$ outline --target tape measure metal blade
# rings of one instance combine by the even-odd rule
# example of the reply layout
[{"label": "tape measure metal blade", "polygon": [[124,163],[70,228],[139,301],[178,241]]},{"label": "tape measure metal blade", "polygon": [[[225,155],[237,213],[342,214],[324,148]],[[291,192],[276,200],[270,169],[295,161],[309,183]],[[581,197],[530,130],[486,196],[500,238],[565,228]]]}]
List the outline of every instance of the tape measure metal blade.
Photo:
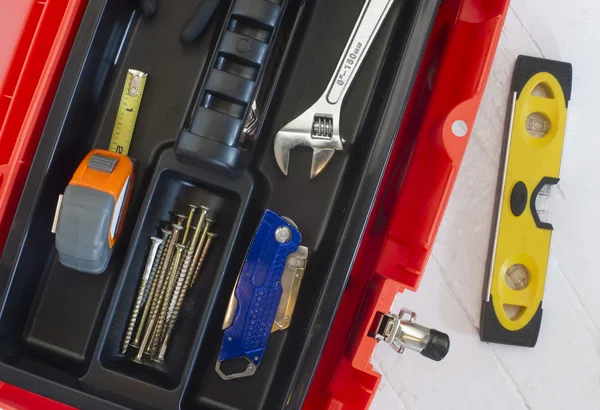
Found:
[{"label": "tape measure metal blade", "polygon": [[511,90],[513,94],[504,153],[504,165],[500,175],[499,202],[495,215],[495,224],[489,256],[488,279],[483,301],[480,331],[481,340],[491,342],[533,347],[536,343],[541,325],[542,303],[553,226],[546,221],[542,210],[538,208],[538,197],[549,194],[545,188],[558,182],[566,122],[567,110],[571,92],[572,69],[570,64],[530,57],[520,56],[517,61]]},{"label": "tape measure metal blade", "polygon": [[128,155],[138,114],[142,99],[147,78],[147,73],[137,70],[129,69],[127,75],[121,98],[109,147],[110,151],[125,155]]}]

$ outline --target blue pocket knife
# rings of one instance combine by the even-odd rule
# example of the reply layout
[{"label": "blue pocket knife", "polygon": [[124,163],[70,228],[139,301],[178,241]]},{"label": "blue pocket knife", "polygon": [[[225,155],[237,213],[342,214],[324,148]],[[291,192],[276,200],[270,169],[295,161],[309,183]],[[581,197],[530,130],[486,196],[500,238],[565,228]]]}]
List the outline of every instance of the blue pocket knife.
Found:
[{"label": "blue pocket knife", "polygon": [[[254,374],[264,354],[282,296],[282,286],[281,281],[288,256],[298,250],[301,242],[301,234],[295,225],[288,219],[282,217],[267,209],[256,231],[240,273],[226,313],[223,326],[224,334],[219,357],[216,366],[217,373],[226,380],[250,376]],[[239,373],[225,374],[221,369],[222,362],[244,358],[248,362],[245,371]]]}]

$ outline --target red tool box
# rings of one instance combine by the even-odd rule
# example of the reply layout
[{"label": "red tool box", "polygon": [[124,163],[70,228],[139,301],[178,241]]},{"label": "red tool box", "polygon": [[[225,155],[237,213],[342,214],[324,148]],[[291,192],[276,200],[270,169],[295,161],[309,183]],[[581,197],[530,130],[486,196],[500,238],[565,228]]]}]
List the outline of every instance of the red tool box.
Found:
[{"label": "red tool box", "polygon": [[[319,365],[310,385],[296,391],[289,401],[291,409],[303,402],[306,409],[364,409],[368,407],[376,391],[381,376],[372,370],[370,359],[377,341],[366,335],[377,311],[388,313],[398,292],[417,289],[458,171],[483,93],[508,6],[509,0],[446,0],[440,6],[401,127],[397,138],[359,250],[355,260],[348,286],[339,306],[324,350],[307,348],[308,354],[320,356]],[[52,98],[51,83],[35,98],[40,108],[26,110],[29,128],[23,126],[11,141],[4,133],[7,121],[4,117],[0,144],[2,154],[18,140],[23,147],[20,156],[8,169],[15,174],[6,187],[2,185],[0,227],[9,226],[13,215],[4,211],[7,194],[15,209],[33,151],[40,133]],[[75,27],[83,7],[83,2],[49,1],[45,3],[32,2],[32,10],[26,20],[17,48],[28,50],[27,43],[35,44],[35,39],[26,28],[45,15],[56,24],[47,30],[48,37],[57,32],[54,50],[47,59],[54,64],[45,75],[54,78],[54,88],[74,32],[67,27]],[[0,403],[2,407],[19,409],[50,408],[49,400],[3,383],[0,387]],[[62,14],[39,14],[39,7],[59,4],[64,7]],[[16,56],[8,71],[25,69]],[[39,73],[51,63],[43,59],[36,66]],[[2,184],[9,182],[5,174]],[[3,103],[1,114],[6,116]]]}]

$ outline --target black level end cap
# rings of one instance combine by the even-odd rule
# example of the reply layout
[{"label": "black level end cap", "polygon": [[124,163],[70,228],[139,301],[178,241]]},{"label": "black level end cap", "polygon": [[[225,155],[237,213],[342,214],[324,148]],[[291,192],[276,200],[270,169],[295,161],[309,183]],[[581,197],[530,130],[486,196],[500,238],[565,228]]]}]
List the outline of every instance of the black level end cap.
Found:
[{"label": "black level end cap", "polygon": [[421,352],[421,355],[435,361],[441,361],[447,354],[449,350],[450,344],[450,340],[449,336],[445,333],[432,329],[431,328],[429,341],[426,346]]},{"label": "black level end cap", "polygon": [[481,341],[533,348],[536,345],[540,330],[543,311],[541,302],[539,305],[536,312],[530,322],[521,329],[516,331],[512,331],[505,329],[499,321],[495,313],[492,295],[489,301],[483,300],[480,327],[480,337]]}]

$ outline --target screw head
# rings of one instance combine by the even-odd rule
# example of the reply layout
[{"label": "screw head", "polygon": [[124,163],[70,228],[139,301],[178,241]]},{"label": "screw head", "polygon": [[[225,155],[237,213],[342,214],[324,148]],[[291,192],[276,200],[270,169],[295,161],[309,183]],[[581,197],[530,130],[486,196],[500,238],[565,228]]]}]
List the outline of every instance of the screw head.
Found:
[{"label": "screw head", "polygon": [[282,244],[289,242],[291,239],[292,234],[291,230],[287,227],[283,226],[276,229],[275,236],[276,241]]}]

